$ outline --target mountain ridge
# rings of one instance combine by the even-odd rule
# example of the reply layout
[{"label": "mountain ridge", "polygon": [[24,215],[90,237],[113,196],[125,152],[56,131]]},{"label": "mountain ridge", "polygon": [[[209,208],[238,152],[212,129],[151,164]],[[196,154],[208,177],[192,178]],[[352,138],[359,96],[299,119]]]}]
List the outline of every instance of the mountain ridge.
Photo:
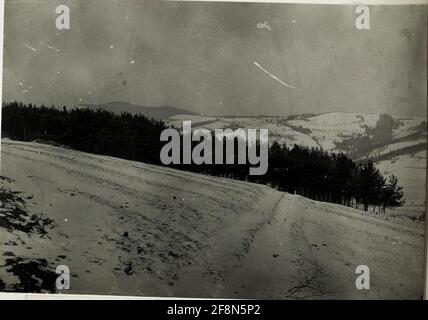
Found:
[{"label": "mountain ridge", "polygon": [[108,111],[112,112],[116,114],[126,113],[135,114],[142,114],[148,117],[157,120],[164,120],[173,116],[178,115],[198,115],[197,113],[186,109],[170,106],[145,106],[135,105],[131,103],[122,101],[111,101],[106,103],[98,104],[84,104],[76,106],[76,108],[84,108],[99,109]]}]

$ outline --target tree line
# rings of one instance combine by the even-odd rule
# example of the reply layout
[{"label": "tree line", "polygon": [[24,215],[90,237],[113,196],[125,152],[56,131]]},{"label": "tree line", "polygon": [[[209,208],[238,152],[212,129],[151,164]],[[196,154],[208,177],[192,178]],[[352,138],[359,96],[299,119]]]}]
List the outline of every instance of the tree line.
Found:
[{"label": "tree line", "polygon": [[[386,179],[370,160],[356,162],[344,154],[328,152],[317,148],[310,148],[298,145],[290,146],[273,142],[269,148],[269,164],[267,174],[259,176],[249,175],[249,164],[239,164],[236,158],[233,164],[200,165],[190,164],[170,165],[174,168],[211,175],[265,184],[282,191],[297,194],[316,200],[329,202],[357,208],[367,211],[370,207],[384,212],[386,208],[398,207],[404,204],[402,187],[398,185],[397,178],[393,175]],[[17,140],[26,141],[43,140],[65,145],[77,150],[160,165],[160,151],[165,142],[160,141],[161,132],[167,128],[164,122],[150,119],[143,115],[133,115],[126,113],[117,116],[111,112],[86,108],[58,108],[11,102],[2,105],[2,136]],[[235,138],[235,159],[238,141]]]},{"label": "tree line", "polygon": [[143,115],[132,115],[128,113],[117,115],[100,109],[78,108],[68,109],[64,107],[60,109],[53,107],[47,107],[43,105],[39,107],[31,104],[27,105],[16,102],[11,102],[2,105],[2,137],[8,137],[15,140],[28,141],[40,140],[49,141],[68,146],[74,149],[91,153],[113,156],[121,158],[155,164],[159,164],[159,151],[162,145],[159,139],[160,134],[166,127],[163,122],[150,119]]}]

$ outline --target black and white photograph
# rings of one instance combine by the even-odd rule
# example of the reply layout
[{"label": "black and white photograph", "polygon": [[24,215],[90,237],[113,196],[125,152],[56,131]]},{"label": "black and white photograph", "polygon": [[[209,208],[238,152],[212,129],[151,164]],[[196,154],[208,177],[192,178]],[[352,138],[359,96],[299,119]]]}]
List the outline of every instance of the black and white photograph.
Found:
[{"label": "black and white photograph", "polygon": [[0,292],[182,298],[263,299],[423,299],[425,284],[426,157],[427,145],[427,5],[348,5],[136,0],[4,0],[0,180]]}]

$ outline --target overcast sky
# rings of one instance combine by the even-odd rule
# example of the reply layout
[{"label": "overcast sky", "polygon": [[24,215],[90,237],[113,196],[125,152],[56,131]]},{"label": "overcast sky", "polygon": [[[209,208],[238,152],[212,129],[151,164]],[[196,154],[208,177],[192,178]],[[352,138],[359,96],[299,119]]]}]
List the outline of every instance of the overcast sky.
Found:
[{"label": "overcast sky", "polygon": [[68,106],[86,103],[101,103],[118,100],[146,106],[175,106],[206,114],[233,114],[248,115],[263,114],[282,115],[336,111],[371,113],[387,112],[396,115],[426,115],[426,43],[425,26],[426,6],[392,6],[370,7],[371,29],[362,31],[355,28],[355,7],[347,6],[222,3],[205,3],[109,0],[86,0],[60,1],[71,8],[71,29],[58,31],[55,27],[57,1],[6,1],[3,99]]}]

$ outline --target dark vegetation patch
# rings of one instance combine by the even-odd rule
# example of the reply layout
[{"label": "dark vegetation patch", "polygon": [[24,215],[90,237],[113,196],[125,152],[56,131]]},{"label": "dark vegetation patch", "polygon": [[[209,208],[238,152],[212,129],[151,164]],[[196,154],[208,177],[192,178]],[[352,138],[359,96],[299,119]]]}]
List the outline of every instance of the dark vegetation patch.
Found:
[{"label": "dark vegetation patch", "polygon": [[364,117],[361,115],[356,115],[356,117],[360,122],[364,122]]},{"label": "dark vegetation patch", "polygon": [[20,192],[14,191],[4,187],[0,187],[0,228],[3,228],[10,232],[15,231],[20,231],[29,235],[33,234],[37,234],[43,237],[47,235],[49,228],[53,227],[53,220],[41,214],[30,214],[26,209],[25,202],[22,197],[19,196]]},{"label": "dark vegetation patch", "polygon": [[0,280],[0,291],[4,291],[6,287],[6,286],[5,282],[1,279]]},{"label": "dark vegetation patch", "polygon": [[419,144],[418,144],[406,147],[396,150],[394,150],[388,153],[374,157],[370,158],[373,159],[371,160],[377,162],[385,160],[390,160],[391,158],[403,155],[409,155],[413,156],[419,152],[421,151],[425,151],[427,148],[427,144],[425,143],[421,143]]},{"label": "dark vegetation patch", "polygon": [[0,280],[0,289],[3,285],[3,291],[10,292],[40,293],[46,293],[44,292],[55,293],[56,291],[55,286],[57,275],[52,267],[50,267],[45,259],[26,259],[17,257],[15,258],[9,258],[5,260],[6,264],[3,266],[7,272],[11,273],[19,278],[19,282],[14,284],[8,285]]},{"label": "dark vegetation patch", "polygon": [[[399,128],[401,124],[400,120],[396,120],[388,114],[381,114],[374,129],[364,125],[365,132],[359,135],[345,138],[340,142],[335,143],[337,149],[342,150],[350,157],[353,159],[358,159],[365,158],[371,151],[388,145],[397,142],[410,141],[425,137],[427,129],[427,125],[425,121],[421,122],[418,126],[410,129],[417,131],[409,135],[397,139],[393,139],[393,131]],[[388,158],[392,157],[390,153],[388,153]]]},{"label": "dark vegetation patch", "polygon": [[10,183],[13,182],[13,179],[11,179],[5,176],[1,176],[0,174],[0,179],[1,181],[5,181]]},{"label": "dark vegetation patch", "polygon": [[295,131],[308,135],[312,133],[312,131],[310,128],[306,128],[301,125],[298,125],[298,126],[290,124],[289,121],[296,120],[300,120],[307,121],[307,119],[315,115],[299,115],[297,116],[290,116],[284,119],[279,119],[277,122],[277,124],[289,127]]},{"label": "dark vegetation patch", "polygon": [[[32,292],[36,293],[51,292],[55,292],[55,281],[57,276],[53,268],[49,266],[45,259],[34,259],[17,257],[15,252],[10,251],[4,251],[3,256],[5,263],[0,266],[1,271],[12,274],[19,279],[11,283],[6,283],[5,280],[0,279],[0,291],[13,292]],[[20,231],[28,235],[38,235],[41,237],[48,237],[48,229],[53,227],[54,223],[52,219],[46,217],[42,214],[30,214],[27,210],[24,198],[32,198],[32,196],[24,197],[20,192],[14,191],[1,185],[0,190],[0,228],[4,229],[8,232]],[[8,241],[3,245],[12,246],[18,246],[17,242],[13,241]],[[2,176],[0,180],[10,182],[13,180]],[[23,242],[18,235],[18,239],[23,245]],[[31,247],[26,248],[31,250]]]},{"label": "dark vegetation patch", "polygon": [[287,126],[291,128],[295,131],[302,133],[306,135],[310,135],[312,132],[312,130],[308,128],[305,128],[301,125],[296,126],[294,125],[287,124]]},{"label": "dark vegetation patch", "polygon": [[310,113],[305,113],[307,114],[303,114],[291,115],[286,118],[285,121],[302,120],[306,120],[312,117],[322,114],[323,113],[318,114]]}]

